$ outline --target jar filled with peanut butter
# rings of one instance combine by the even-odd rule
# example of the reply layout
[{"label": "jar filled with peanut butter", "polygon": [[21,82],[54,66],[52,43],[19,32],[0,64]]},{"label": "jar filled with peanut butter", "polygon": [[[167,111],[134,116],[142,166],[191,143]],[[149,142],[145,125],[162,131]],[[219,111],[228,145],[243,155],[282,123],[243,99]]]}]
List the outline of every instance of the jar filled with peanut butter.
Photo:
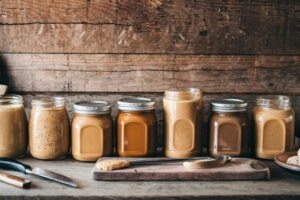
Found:
[{"label": "jar filled with peanut butter", "polygon": [[117,149],[119,156],[126,157],[133,156],[131,157],[148,156],[155,154],[156,150],[157,128],[156,116],[154,111],[155,101],[147,98],[125,98],[117,101],[119,112],[120,110],[117,121]]},{"label": "jar filled with peanut butter", "polygon": [[72,123],[72,154],[75,159],[81,161],[96,161],[99,157],[106,156],[112,154],[113,146],[112,136],[113,123],[111,115],[111,107],[109,103],[102,101],[86,101],[74,104],[74,115]]},{"label": "jar filled with peanut butter", "polygon": [[285,96],[274,95],[270,96],[263,96],[258,98],[256,102],[256,106],[253,111],[254,122],[255,126],[255,143],[256,157],[264,159],[273,159],[277,155],[284,152],[288,151],[292,151],[295,146],[295,115],[294,111],[291,107],[290,97]]},{"label": "jar filled with peanut butter", "polygon": [[15,158],[25,155],[27,148],[28,141],[27,128],[27,120],[23,104],[23,100],[22,96],[16,95],[8,95],[0,97],[0,157]]},{"label": "jar filled with peanut butter", "polygon": [[40,159],[49,160],[62,158],[66,156],[68,152],[70,144],[70,123],[68,115],[66,108],[66,100],[62,97],[50,97],[44,96],[42,97],[38,97],[32,100],[32,108],[30,116],[29,125],[29,147],[31,155],[35,158]]},{"label": "jar filled with peanut butter", "polygon": [[165,153],[167,157],[178,158],[184,158],[188,157],[197,156],[201,151],[201,144],[202,122],[202,111],[203,109],[202,94],[200,90],[196,88],[181,89],[183,90],[174,89],[166,91],[163,100],[163,105],[165,121]]},{"label": "jar filled with peanut butter", "polygon": [[213,113],[210,120],[210,129],[209,152],[212,157],[217,157],[222,155],[235,156],[248,156],[250,153],[250,141],[247,112],[247,104],[245,101],[238,99],[216,99],[211,101],[212,109]]}]

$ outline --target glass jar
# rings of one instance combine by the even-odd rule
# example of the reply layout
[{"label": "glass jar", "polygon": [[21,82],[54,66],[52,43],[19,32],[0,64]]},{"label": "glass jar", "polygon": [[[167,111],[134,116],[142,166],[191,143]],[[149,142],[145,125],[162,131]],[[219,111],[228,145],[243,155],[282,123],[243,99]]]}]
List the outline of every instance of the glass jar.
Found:
[{"label": "glass jar", "polygon": [[35,158],[48,160],[53,159],[64,158],[67,154],[69,149],[70,139],[70,123],[66,109],[66,100],[62,97],[39,97],[32,100],[32,108],[30,116],[29,125],[29,147],[31,155]]},{"label": "glass jar", "polygon": [[213,113],[210,122],[210,133],[209,152],[212,157],[217,157],[222,155],[235,156],[248,156],[250,153],[250,139],[248,123],[247,110],[247,104],[245,101],[238,99],[217,99],[211,101]]},{"label": "glass jar", "polygon": [[196,88],[186,88],[188,89],[179,90],[175,89],[166,91],[163,100],[163,105],[165,121],[165,153],[167,157],[178,158],[184,158],[188,157],[197,156],[201,152],[202,112],[203,103],[202,100],[202,94],[200,90]]},{"label": "glass jar", "polygon": [[111,106],[107,102],[101,101],[87,101],[74,104],[74,115],[72,123],[72,154],[75,159],[81,161],[96,161],[99,157],[106,156],[112,154],[113,143],[112,140],[112,131],[113,123],[111,115]]},{"label": "glass jar", "polygon": [[156,117],[154,110],[155,103],[153,100],[146,98],[125,98],[117,101],[119,112],[120,110],[117,121],[117,148],[119,156],[126,157],[132,156],[132,157],[153,155],[156,151],[157,126]]},{"label": "glass jar", "polygon": [[256,155],[258,158],[269,159],[273,159],[277,155],[284,152],[288,151],[292,151],[295,146],[295,115],[294,111],[291,107],[290,97],[285,96],[274,95],[270,96],[263,96],[258,98],[256,102],[256,106],[253,111],[255,126],[255,143]]},{"label": "glass jar", "polygon": [[0,153],[0,157],[15,158],[22,156],[26,153],[28,140],[27,131],[27,120],[23,104],[23,100],[22,96],[16,95],[8,95],[4,96],[0,96]]}]

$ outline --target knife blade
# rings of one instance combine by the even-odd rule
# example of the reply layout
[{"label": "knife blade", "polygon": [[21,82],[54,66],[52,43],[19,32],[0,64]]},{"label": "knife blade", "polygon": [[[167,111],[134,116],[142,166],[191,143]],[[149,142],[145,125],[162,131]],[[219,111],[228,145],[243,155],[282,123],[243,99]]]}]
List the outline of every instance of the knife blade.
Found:
[{"label": "knife blade", "polygon": [[30,170],[31,169],[26,169],[26,174],[29,174],[37,176],[54,181],[67,185],[73,187],[78,187],[71,179],[63,175],[53,172],[49,170],[38,168],[33,168]]},{"label": "knife blade", "polygon": [[78,187],[76,183],[74,182],[69,178],[63,175],[53,172],[49,170],[38,168],[30,168],[32,167],[28,165],[20,162],[16,160],[7,158],[0,158],[0,168],[23,172],[23,173],[27,174],[34,175],[47,179],[72,187]]}]

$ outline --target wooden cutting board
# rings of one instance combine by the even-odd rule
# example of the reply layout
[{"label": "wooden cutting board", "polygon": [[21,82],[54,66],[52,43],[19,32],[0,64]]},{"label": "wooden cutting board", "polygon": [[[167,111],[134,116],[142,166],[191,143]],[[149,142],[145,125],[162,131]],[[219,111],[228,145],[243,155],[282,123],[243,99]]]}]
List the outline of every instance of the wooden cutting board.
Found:
[{"label": "wooden cutting board", "polygon": [[[257,160],[245,158],[233,158],[231,162],[221,167],[208,169],[187,169],[182,166],[182,163],[165,164],[155,165],[149,165],[143,166],[139,165],[135,165],[128,168],[119,170],[111,171],[103,171],[96,169],[95,165],[91,172],[93,180],[104,181],[162,181],[172,181],[183,180],[187,181],[206,180],[265,180],[270,179],[270,169],[262,162]],[[121,159],[115,157],[113,158],[102,158],[97,161],[98,162],[103,159]]]}]

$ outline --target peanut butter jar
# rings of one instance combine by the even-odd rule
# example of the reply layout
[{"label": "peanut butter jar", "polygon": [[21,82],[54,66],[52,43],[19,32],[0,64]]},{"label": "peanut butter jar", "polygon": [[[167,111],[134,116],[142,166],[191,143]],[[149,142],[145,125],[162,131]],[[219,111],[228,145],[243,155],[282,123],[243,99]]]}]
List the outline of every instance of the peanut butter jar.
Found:
[{"label": "peanut butter jar", "polygon": [[26,153],[28,141],[27,128],[27,120],[23,105],[23,100],[22,96],[13,95],[0,96],[0,157],[15,158],[22,156]]},{"label": "peanut butter jar", "polygon": [[62,158],[66,156],[68,152],[70,144],[70,123],[67,112],[66,107],[66,100],[62,97],[50,97],[44,96],[42,97],[38,97],[32,100],[32,108],[30,116],[29,125],[29,147],[31,155],[35,158],[40,159],[49,160]]},{"label": "peanut butter jar", "polygon": [[109,103],[102,101],[87,101],[74,104],[74,115],[72,123],[72,154],[75,159],[81,161],[96,161],[99,157],[106,156],[112,154],[113,147],[112,136],[113,123],[111,115],[111,107]]},{"label": "peanut butter jar", "polygon": [[295,146],[295,115],[294,111],[291,106],[290,98],[286,96],[274,95],[272,96],[263,96],[258,98],[256,102],[256,106],[253,111],[255,126],[255,143],[256,157],[264,159],[273,159],[277,155],[284,152],[288,151],[292,151]]},{"label": "peanut butter jar", "polygon": [[202,94],[200,90],[196,88],[188,88],[180,90],[174,89],[166,91],[163,100],[163,105],[165,121],[165,153],[167,157],[178,158],[184,158],[188,157],[197,156],[201,151],[201,144],[202,122],[202,109],[203,105],[202,98]]},{"label": "peanut butter jar", "polygon": [[120,110],[117,121],[117,148],[119,156],[126,157],[130,157],[149,156],[155,154],[156,150],[157,128],[156,116],[154,110],[155,103],[153,100],[146,98],[125,98],[117,101],[119,112]]},{"label": "peanut butter jar", "polygon": [[210,120],[210,129],[209,152],[212,157],[216,157],[221,155],[236,156],[248,156],[250,153],[250,139],[248,123],[247,110],[247,104],[245,101],[238,99],[216,99],[211,101],[212,109],[213,113]]}]

